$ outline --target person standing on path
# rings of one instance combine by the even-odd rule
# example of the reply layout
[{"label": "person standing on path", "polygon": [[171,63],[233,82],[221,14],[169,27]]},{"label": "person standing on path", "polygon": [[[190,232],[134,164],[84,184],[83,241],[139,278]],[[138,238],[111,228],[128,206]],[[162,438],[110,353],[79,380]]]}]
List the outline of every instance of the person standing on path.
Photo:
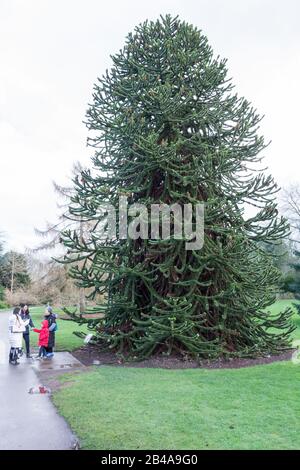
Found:
[{"label": "person standing on path", "polygon": [[55,332],[57,328],[56,320],[57,316],[54,312],[53,313],[52,307],[48,306],[45,311],[45,314],[44,319],[48,321],[49,335],[48,345],[46,349],[47,353],[47,357],[53,357],[54,353],[53,354],[53,349],[55,345]]},{"label": "person standing on path", "polygon": [[9,318],[9,340],[10,348],[9,359],[9,363],[13,365],[19,365],[18,359],[22,353],[22,346],[23,334],[26,330],[26,326],[29,324],[29,320],[23,321],[20,314],[20,308],[16,307],[13,311]]},{"label": "person standing on path", "polygon": [[39,347],[39,351],[38,358],[41,359],[45,358],[47,353],[46,350],[49,340],[49,334],[48,322],[47,320],[43,320],[41,325],[41,329],[34,328],[33,331],[39,333],[39,339],[38,343]]},{"label": "person standing on path", "polygon": [[34,324],[30,315],[29,309],[27,305],[23,304],[20,304],[21,309],[20,314],[23,321],[25,321],[29,320],[29,322],[27,326],[26,325],[26,330],[23,334],[23,338],[25,343],[26,351],[26,357],[29,358],[31,357],[30,352],[30,331],[29,327],[34,328]]}]

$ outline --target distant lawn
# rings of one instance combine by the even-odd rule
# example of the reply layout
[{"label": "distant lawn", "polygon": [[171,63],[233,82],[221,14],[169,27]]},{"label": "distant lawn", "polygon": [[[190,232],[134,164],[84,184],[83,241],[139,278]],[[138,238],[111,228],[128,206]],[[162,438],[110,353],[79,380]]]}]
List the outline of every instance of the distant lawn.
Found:
[{"label": "distant lawn", "polygon": [[[56,342],[55,351],[72,351],[78,348],[83,345],[83,340],[79,338],[72,333],[75,331],[81,331],[87,333],[87,326],[79,326],[76,322],[70,321],[64,321],[60,316],[64,317],[64,313],[60,310],[56,308],[55,312],[59,314],[59,317],[57,321],[58,325],[58,329],[56,333]],[[40,328],[41,320],[42,322],[45,309],[44,307],[32,307],[30,310],[31,315],[36,328]],[[31,344],[33,347],[37,347],[38,338],[38,334],[34,332],[31,332]]]},{"label": "distant lawn", "polygon": [[[88,449],[286,449],[300,449],[300,396],[298,392],[300,380],[300,366],[288,361],[234,370],[207,370],[203,369],[173,370],[106,367],[93,368],[92,372],[74,376],[65,376],[61,379],[73,382],[54,394],[54,401],[60,412],[69,422],[72,428],[81,440],[82,447]],[[276,303],[270,310],[275,312],[293,302],[284,300]],[[299,317],[295,315],[295,320],[298,326],[294,336],[300,338]]]}]

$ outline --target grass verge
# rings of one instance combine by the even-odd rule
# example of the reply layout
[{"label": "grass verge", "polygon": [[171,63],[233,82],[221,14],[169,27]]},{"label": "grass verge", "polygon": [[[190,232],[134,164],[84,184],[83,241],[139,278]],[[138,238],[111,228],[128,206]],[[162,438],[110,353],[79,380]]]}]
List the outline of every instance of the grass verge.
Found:
[{"label": "grass verge", "polygon": [[[300,396],[298,392],[300,380],[300,366],[289,361],[240,369],[207,370],[203,369],[175,370],[102,367],[94,369],[89,373],[63,378],[60,380],[72,380],[72,384],[56,392],[53,398],[58,410],[68,421],[79,438],[84,449],[285,449],[300,449]],[[270,310],[274,312],[286,306],[291,306],[292,301],[280,300]],[[300,338],[300,317],[296,313],[294,318],[298,328],[294,333],[294,338]]]}]

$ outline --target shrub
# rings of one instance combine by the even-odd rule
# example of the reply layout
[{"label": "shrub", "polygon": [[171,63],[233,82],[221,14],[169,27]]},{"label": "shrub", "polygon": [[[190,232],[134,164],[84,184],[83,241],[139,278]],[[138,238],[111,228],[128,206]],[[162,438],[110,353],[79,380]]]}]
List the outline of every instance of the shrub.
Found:
[{"label": "shrub", "polygon": [[3,309],[9,308],[9,305],[3,301],[1,299],[0,302],[0,310]]},{"label": "shrub", "polygon": [[4,288],[1,284],[0,287],[0,301],[4,301]]}]

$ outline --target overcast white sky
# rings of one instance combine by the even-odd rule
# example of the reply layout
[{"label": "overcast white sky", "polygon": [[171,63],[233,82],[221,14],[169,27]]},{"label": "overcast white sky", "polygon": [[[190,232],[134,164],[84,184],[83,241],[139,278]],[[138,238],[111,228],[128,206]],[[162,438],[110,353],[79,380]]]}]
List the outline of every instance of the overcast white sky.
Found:
[{"label": "overcast white sky", "polygon": [[216,54],[228,58],[229,73],[234,79],[238,93],[252,102],[265,117],[262,128],[266,138],[273,141],[266,153],[266,161],[272,173],[281,185],[300,180],[300,164],[298,160],[300,89],[299,84],[300,62],[299,57],[300,35],[300,2],[296,0],[154,0],[147,1],[137,0],[0,0],[0,204],[0,230],[5,232],[7,247],[20,250],[35,244],[34,226],[42,228],[46,220],[55,220],[57,199],[52,188],[52,179],[63,184],[69,176],[73,161],[78,160],[87,165],[92,152],[86,146],[87,130],[82,123],[96,77],[101,75],[111,64],[109,56],[123,47],[125,35],[144,19],[155,19],[161,14],[172,13],[196,25],[206,34]]}]

